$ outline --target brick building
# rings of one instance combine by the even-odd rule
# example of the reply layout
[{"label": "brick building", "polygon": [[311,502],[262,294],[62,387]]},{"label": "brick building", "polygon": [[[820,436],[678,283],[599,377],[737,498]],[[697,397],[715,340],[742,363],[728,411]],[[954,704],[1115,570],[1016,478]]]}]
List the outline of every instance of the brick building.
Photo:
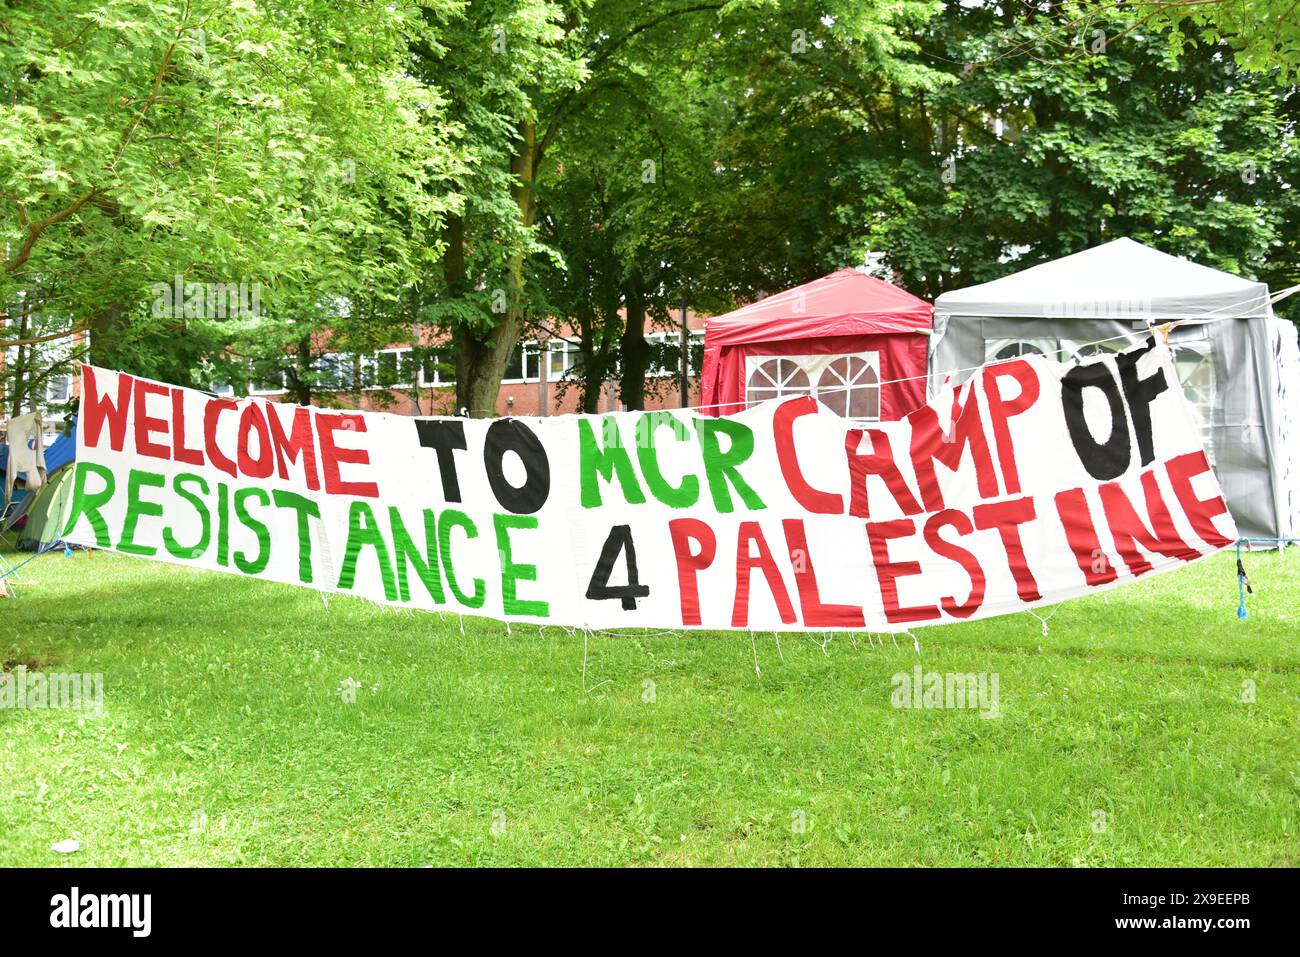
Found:
[{"label": "brick building", "polygon": [[[578,412],[579,383],[571,376],[579,355],[575,330],[566,324],[556,330],[562,338],[520,342],[510,356],[497,397],[495,415],[529,417]],[[434,359],[415,371],[410,345],[397,344],[360,358],[363,364],[375,364],[368,372],[383,370],[384,376],[366,375],[363,380],[398,381],[409,372],[415,382],[395,385],[318,391],[331,394],[336,405],[406,415],[455,414],[455,383],[450,351],[439,351]],[[680,375],[678,368],[653,367],[650,371],[645,405],[647,409],[681,408]],[[706,317],[688,312],[687,325],[690,331],[689,406],[699,403],[699,365]],[[354,380],[356,356],[342,353],[326,353],[317,365],[327,380],[344,384]],[[652,344],[680,342],[680,330],[654,329],[647,320],[645,335]],[[618,411],[617,382],[609,382],[602,391],[596,411]],[[281,382],[254,383],[249,394],[277,400],[286,393]],[[216,388],[220,394],[234,394],[229,386]]]}]

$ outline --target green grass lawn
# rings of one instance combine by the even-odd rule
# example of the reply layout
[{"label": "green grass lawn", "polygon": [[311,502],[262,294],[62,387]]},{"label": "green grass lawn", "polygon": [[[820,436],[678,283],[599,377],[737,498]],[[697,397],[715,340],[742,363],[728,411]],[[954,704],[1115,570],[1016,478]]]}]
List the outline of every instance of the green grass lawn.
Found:
[{"label": "green grass lawn", "polygon": [[[921,658],[910,642],[787,637],[757,636],[758,676],[749,635],[594,635],[590,642],[584,691],[582,634],[466,619],[396,611],[308,591],[109,555],[43,556],[23,568],[20,597],[0,600],[0,659],[53,672],[103,672],[106,709],[98,717],[67,710],[0,710],[0,865],[420,865],[424,864],[1297,865],[1300,699],[1300,552],[1246,558],[1257,589],[1247,620],[1238,621],[1232,555],[1057,609],[1047,637],[1029,614],[919,631]],[[1002,718],[986,720],[973,710],[907,710],[891,707],[891,676],[919,663],[928,671],[998,674]],[[49,844],[78,838],[82,851],[62,857]],[[351,704],[338,691],[348,678],[362,683]]]}]

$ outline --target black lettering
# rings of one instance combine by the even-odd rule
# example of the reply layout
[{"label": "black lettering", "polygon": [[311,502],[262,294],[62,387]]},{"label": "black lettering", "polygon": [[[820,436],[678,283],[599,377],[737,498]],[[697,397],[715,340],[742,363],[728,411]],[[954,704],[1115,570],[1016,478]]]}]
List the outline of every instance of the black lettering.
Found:
[{"label": "black lettering", "polygon": [[[1074,367],[1061,380],[1062,404],[1067,426],[1076,452],[1085,468],[1094,479],[1107,481],[1117,477],[1127,471],[1131,456],[1127,417],[1119,387],[1104,361]],[[1111,431],[1105,442],[1099,444],[1093,437],[1084,415],[1083,390],[1089,387],[1098,388],[1107,399],[1111,421]]]},{"label": "black lettering", "polygon": [[[527,514],[537,512],[546,502],[550,487],[549,463],[545,450],[533,431],[518,419],[498,419],[489,426],[484,447],[484,461],[489,483],[494,495],[503,508],[516,514]],[[502,460],[507,452],[515,452],[525,468],[526,476],[524,484],[517,489],[507,481],[502,470]]]}]

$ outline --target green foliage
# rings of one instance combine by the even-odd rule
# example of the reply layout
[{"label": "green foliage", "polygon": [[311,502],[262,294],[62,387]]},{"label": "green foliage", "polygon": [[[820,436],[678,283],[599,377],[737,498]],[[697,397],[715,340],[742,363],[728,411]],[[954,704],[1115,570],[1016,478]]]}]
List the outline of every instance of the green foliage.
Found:
[{"label": "green foliage", "polygon": [[150,351],[171,377],[185,380],[197,341],[203,352],[220,346],[232,333],[196,318],[139,308],[155,300],[154,285],[173,281],[260,283],[263,310],[279,328],[292,327],[303,304],[364,289],[392,297],[428,253],[427,234],[459,200],[444,184],[465,166],[439,92],[409,79],[403,68],[409,43],[424,27],[409,8],[377,3],[300,3],[288,8],[241,2],[156,3],[151,0],[44,0],[8,5],[3,14],[0,73],[6,107],[0,114],[0,232],[7,249],[0,292],[12,330],[23,313],[41,321],[28,335],[62,327],[92,331],[95,356],[142,369],[140,351]]},{"label": "green foliage", "polygon": [[[929,296],[1123,235],[1282,287],[1300,282],[1300,167],[1295,24],[1273,0],[1224,0],[1194,5],[1002,5],[941,0],[579,0],[306,1],[290,5],[221,0],[21,0],[0,11],[0,345],[7,346],[5,408],[15,411],[88,351],[126,370],[183,383],[280,379],[297,401],[321,401],[336,377],[327,353],[367,354],[398,341],[454,340],[459,404],[486,411],[516,341],[569,320],[583,346],[578,385],[589,398],[615,376],[626,401],[639,401],[638,369],[678,362],[675,342],[650,347],[639,335],[641,315],[668,329],[683,298],[705,313],[870,258],[911,291]],[[260,309],[232,317],[159,306],[159,288],[181,283],[257,285]],[[365,365],[367,385],[392,384]]]},{"label": "green foliage", "polygon": [[719,192],[701,219],[702,241],[728,248],[715,282],[740,290],[774,290],[875,254],[904,287],[928,297],[1126,235],[1211,265],[1286,286],[1295,282],[1296,183],[1300,156],[1295,145],[1295,98],[1269,78],[1242,71],[1227,46],[1193,46],[1176,59],[1166,35],[1144,26],[1131,11],[1092,12],[1085,25],[1073,8],[1014,10],[952,2],[909,34],[916,62],[937,70],[904,87],[808,60],[820,79],[764,68],[746,79],[750,110],[715,155],[735,188]]},{"label": "green foliage", "polygon": [[1295,4],[1289,0],[1202,0],[1193,4],[1174,0],[1137,0],[1132,6],[1144,22],[1158,28],[1189,26],[1194,34],[1188,36],[1176,29],[1169,33],[1171,51],[1180,52],[1200,44],[1214,45],[1222,41],[1234,51],[1237,61],[1243,68],[1262,74],[1276,73],[1284,81],[1300,78],[1300,21]]}]

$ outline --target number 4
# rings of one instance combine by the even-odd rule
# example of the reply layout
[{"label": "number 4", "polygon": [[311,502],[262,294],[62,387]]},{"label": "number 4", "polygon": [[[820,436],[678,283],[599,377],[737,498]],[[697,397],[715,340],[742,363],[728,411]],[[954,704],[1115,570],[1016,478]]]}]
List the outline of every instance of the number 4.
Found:
[{"label": "number 4", "polygon": [[[636,599],[649,596],[649,587],[640,584],[635,548],[629,525],[619,525],[612,527],[604,544],[586,593],[586,598],[590,600],[621,599],[623,610],[636,610]],[[626,552],[627,585],[609,585],[610,574],[621,552]]]}]

